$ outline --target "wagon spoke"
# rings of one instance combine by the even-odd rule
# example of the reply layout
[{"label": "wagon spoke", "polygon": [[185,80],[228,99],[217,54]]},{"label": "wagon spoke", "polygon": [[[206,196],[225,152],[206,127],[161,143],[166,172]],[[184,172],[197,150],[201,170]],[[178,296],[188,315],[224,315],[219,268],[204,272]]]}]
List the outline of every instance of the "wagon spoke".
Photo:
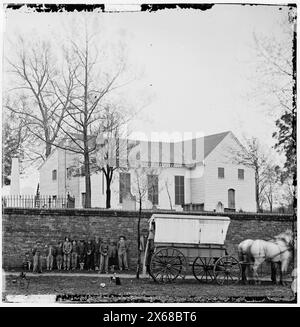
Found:
[{"label": "wagon spoke", "polygon": [[193,265],[196,267],[201,267],[203,266],[197,263]]},{"label": "wagon spoke", "polygon": [[178,257],[174,257],[167,263],[171,263],[178,259],[181,259]]},{"label": "wagon spoke", "polygon": [[213,279],[209,271],[207,269],[206,274],[206,281],[209,282],[213,281]]},{"label": "wagon spoke", "polygon": [[209,270],[207,270],[207,271],[209,275],[212,280],[214,279]]},{"label": "wagon spoke", "polygon": [[157,272],[161,272],[163,268],[155,267],[156,268],[152,268],[152,272],[155,274]]},{"label": "wagon spoke", "polygon": [[205,271],[204,270],[199,278],[202,282],[202,280],[205,274]]},{"label": "wagon spoke", "polygon": [[152,269],[153,271],[160,270],[164,269],[164,266],[162,265],[154,265],[156,266],[152,266]]},{"label": "wagon spoke", "polygon": [[169,267],[168,270],[170,273],[171,274],[176,278],[179,274],[180,274],[181,270],[182,269],[176,268],[172,266],[173,267]]},{"label": "wagon spoke", "polygon": [[175,266],[173,266],[168,269],[174,271],[175,271],[179,273],[180,271],[181,273],[181,269],[175,268],[173,267]]},{"label": "wagon spoke", "polygon": [[206,265],[203,261],[201,257],[199,258],[202,264],[202,266],[205,266]]},{"label": "wagon spoke", "polygon": [[165,264],[165,260],[164,262],[161,258],[157,257],[154,259],[154,261],[155,263],[160,264]]},{"label": "wagon spoke", "polygon": [[174,271],[174,269],[170,269],[169,271],[171,276],[173,276],[172,279],[172,280],[177,279],[175,278],[179,275],[180,271],[175,270],[175,271],[175,273],[171,272]]}]

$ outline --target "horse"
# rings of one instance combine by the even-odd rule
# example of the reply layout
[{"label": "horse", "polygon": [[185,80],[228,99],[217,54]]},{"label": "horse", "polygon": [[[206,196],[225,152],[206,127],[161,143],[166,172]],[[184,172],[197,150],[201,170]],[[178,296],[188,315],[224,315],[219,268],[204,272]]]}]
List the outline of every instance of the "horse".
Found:
[{"label": "horse", "polygon": [[[238,245],[238,257],[240,264],[241,262],[242,274],[242,282],[243,284],[247,284],[247,274],[250,276],[252,271],[250,265],[252,264],[253,266],[253,259],[250,254],[249,251],[250,246],[253,244],[254,240],[250,239],[247,239],[243,241]],[[274,284],[276,283],[276,268],[275,263],[271,262],[271,279]]]},{"label": "horse", "polygon": [[276,283],[276,277],[275,264],[279,264],[280,268],[280,283],[283,284],[283,275],[287,272],[288,266],[292,256],[293,250],[293,232],[289,229],[277,235],[272,239],[267,241],[263,240],[255,240],[251,242],[251,240],[245,240],[239,246],[241,250],[244,245],[244,253],[246,253],[246,259],[248,263],[252,266],[252,271],[255,282],[259,284],[258,274],[257,272],[260,265],[265,261],[270,261],[272,266],[272,281]]}]

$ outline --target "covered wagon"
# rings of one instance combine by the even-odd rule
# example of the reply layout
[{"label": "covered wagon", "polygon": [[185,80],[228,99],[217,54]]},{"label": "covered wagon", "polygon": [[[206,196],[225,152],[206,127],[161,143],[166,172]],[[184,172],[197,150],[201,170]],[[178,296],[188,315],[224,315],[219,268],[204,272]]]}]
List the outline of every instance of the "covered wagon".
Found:
[{"label": "covered wagon", "polygon": [[189,267],[190,267],[195,278],[200,282],[211,282],[215,281],[219,284],[230,283],[235,283],[239,281],[241,274],[241,267],[237,259],[228,254],[225,245],[226,235],[230,222],[230,218],[222,216],[209,216],[166,214],[153,214],[149,221],[149,242],[152,242],[152,253],[147,254],[152,256],[149,262],[149,274],[156,282],[168,282],[173,281],[179,278],[185,278]]}]

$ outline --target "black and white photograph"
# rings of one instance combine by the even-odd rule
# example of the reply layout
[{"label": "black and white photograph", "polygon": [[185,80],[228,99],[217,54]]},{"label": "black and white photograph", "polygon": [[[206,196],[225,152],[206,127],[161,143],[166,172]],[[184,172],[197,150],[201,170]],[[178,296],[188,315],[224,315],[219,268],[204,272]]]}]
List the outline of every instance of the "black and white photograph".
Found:
[{"label": "black and white photograph", "polygon": [[133,325],[142,320],[200,322],[191,307],[206,305],[297,305],[297,196],[296,107],[297,3],[192,3],[144,4],[124,1],[120,4],[83,3],[7,3],[2,6],[2,185],[2,306],[35,305],[39,306],[124,305],[169,306],[180,303],[190,306],[189,310],[144,316],[109,312],[102,317],[103,322],[121,322]]}]

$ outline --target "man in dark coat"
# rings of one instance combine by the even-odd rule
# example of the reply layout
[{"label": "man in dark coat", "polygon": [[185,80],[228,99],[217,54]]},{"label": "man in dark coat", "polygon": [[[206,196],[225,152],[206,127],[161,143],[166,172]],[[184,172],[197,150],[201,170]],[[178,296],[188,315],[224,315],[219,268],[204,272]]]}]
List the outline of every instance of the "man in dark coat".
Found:
[{"label": "man in dark coat", "polygon": [[79,244],[78,245],[78,253],[80,270],[83,270],[84,268],[86,257],[86,248],[84,240],[80,240]]},{"label": "man in dark coat", "polygon": [[88,270],[92,270],[93,265],[94,253],[94,247],[93,242],[89,239],[86,245],[86,266]]},{"label": "man in dark coat", "polygon": [[99,270],[100,260],[100,251],[101,241],[98,236],[95,237],[94,246],[94,266],[95,270]]}]

